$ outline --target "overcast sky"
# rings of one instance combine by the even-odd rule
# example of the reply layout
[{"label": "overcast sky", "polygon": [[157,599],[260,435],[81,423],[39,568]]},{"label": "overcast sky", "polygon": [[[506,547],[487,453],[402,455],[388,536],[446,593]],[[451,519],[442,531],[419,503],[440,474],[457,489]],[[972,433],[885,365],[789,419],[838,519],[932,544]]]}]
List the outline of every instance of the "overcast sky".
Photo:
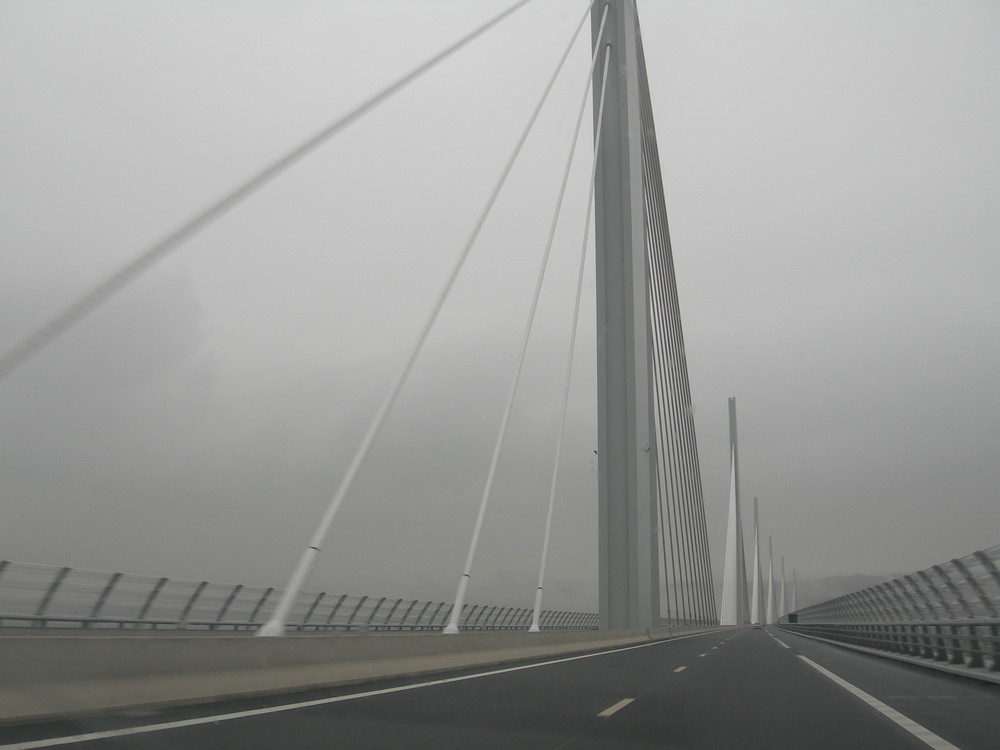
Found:
[{"label": "overcast sky", "polygon": [[[998,543],[1000,307],[1000,3],[952,0],[658,1],[639,5],[666,190],[696,418],[713,561],[721,570],[728,482],[727,396],[738,397],[743,497],[760,496],[763,535],[802,577],[907,572]],[[586,5],[575,0],[538,0],[362,120],[194,240],[0,385],[0,558],[261,585],[282,585],[432,303]],[[340,2],[0,1],[0,346],[7,347],[78,294],[257,169],[508,5],[508,1]],[[450,599],[461,568],[589,63],[589,31],[585,29],[432,337],[326,547],[307,589]],[[468,599],[526,605],[534,589],[586,195],[590,132],[580,146],[523,383]],[[596,457],[593,272],[589,271],[546,603],[563,608],[596,607]]]}]

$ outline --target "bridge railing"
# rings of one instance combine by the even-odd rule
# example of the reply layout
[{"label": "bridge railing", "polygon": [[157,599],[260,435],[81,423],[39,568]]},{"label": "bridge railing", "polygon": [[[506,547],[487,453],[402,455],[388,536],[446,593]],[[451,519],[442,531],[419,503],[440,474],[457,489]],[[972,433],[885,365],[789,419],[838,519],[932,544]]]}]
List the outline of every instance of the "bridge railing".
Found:
[{"label": "bridge railing", "polygon": [[939,565],[802,609],[782,620],[780,627],[839,641],[952,664],[998,672],[1000,667],[1000,549],[999,545]]},{"label": "bridge railing", "polygon": [[[83,629],[234,631],[254,631],[266,621],[282,592],[278,589],[108,572],[6,561],[0,561],[0,627]],[[433,631],[442,629],[449,619],[451,603],[396,598],[303,592],[298,596],[289,621],[288,629],[302,632],[331,631]],[[531,622],[532,609],[486,605],[465,605],[462,621],[463,630],[527,629]],[[598,614],[545,609],[541,614],[540,627],[545,630],[598,628]]]},{"label": "bridge railing", "polygon": [[922,623],[903,622],[872,624],[785,624],[780,627],[807,634],[855,645],[972,668],[983,668],[992,672],[1000,672],[1000,620],[985,620],[921,622]]}]

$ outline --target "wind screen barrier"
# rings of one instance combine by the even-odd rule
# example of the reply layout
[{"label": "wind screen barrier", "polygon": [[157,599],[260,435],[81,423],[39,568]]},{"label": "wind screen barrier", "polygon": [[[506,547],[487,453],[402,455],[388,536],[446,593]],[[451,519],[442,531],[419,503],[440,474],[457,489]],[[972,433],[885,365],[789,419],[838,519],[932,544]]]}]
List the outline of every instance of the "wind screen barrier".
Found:
[{"label": "wind screen barrier", "polygon": [[[253,632],[266,622],[282,592],[278,589],[86,570],[74,568],[0,561],[0,628],[167,630]],[[288,622],[288,629],[301,632],[426,631],[440,631],[447,622],[453,605],[443,602],[338,594],[300,592]],[[485,605],[466,605],[463,610],[462,630],[509,630],[528,629],[533,609]],[[597,613],[546,610],[541,613],[540,626],[543,630],[597,629]]]},{"label": "wind screen barrier", "polygon": [[779,625],[785,629],[866,647],[992,672],[1000,672],[1000,549],[999,545],[924,570],[799,610],[796,623]]}]

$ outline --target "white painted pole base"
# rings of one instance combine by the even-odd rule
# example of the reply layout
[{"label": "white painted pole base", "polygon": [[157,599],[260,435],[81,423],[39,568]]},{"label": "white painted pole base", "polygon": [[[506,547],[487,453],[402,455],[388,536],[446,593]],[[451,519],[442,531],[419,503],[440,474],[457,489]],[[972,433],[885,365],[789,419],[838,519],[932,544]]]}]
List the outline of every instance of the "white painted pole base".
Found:
[{"label": "white painted pole base", "polygon": [[532,621],[528,631],[534,633],[540,632],[540,620],[541,602],[543,589],[540,585],[536,591],[535,603],[533,612]]},{"label": "white painted pole base", "polygon": [[255,634],[258,637],[279,637],[285,635],[285,627],[283,623],[272,619],[263,625]]},{"label": "white painted pole base", "polygon": [[459,634],[459,624],[465,601],[466,592],[470,575],[466,572],[460,579],[459,585],[457,590],[455,604],[450,615],[448,624],[442,631],[443,634]]},{"label": "white painted pole base", "polygon": [[285,626],[298,594],[310,572],[319,551],[317,543],[316,542],[305,549],[290,580],[287,587],[283,593],[275,610],[268,622],[257,631],[256,636],[261,637],[279,637],[285,635]]}]

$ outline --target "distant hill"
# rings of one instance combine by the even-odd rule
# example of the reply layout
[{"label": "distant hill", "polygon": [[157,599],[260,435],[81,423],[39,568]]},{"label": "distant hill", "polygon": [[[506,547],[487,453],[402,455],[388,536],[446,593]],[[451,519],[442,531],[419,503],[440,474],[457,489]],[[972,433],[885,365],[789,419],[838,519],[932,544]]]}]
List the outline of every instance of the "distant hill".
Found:
[{"label": "distant hill", "polygon": [[797,604],[799,608],[812,605],[870,587],[896,578],[902,575],[897,573],[882,575],[859,574],[833,576],[812,580],[800,581],[797,586],[798,592],[798,599]]}]

